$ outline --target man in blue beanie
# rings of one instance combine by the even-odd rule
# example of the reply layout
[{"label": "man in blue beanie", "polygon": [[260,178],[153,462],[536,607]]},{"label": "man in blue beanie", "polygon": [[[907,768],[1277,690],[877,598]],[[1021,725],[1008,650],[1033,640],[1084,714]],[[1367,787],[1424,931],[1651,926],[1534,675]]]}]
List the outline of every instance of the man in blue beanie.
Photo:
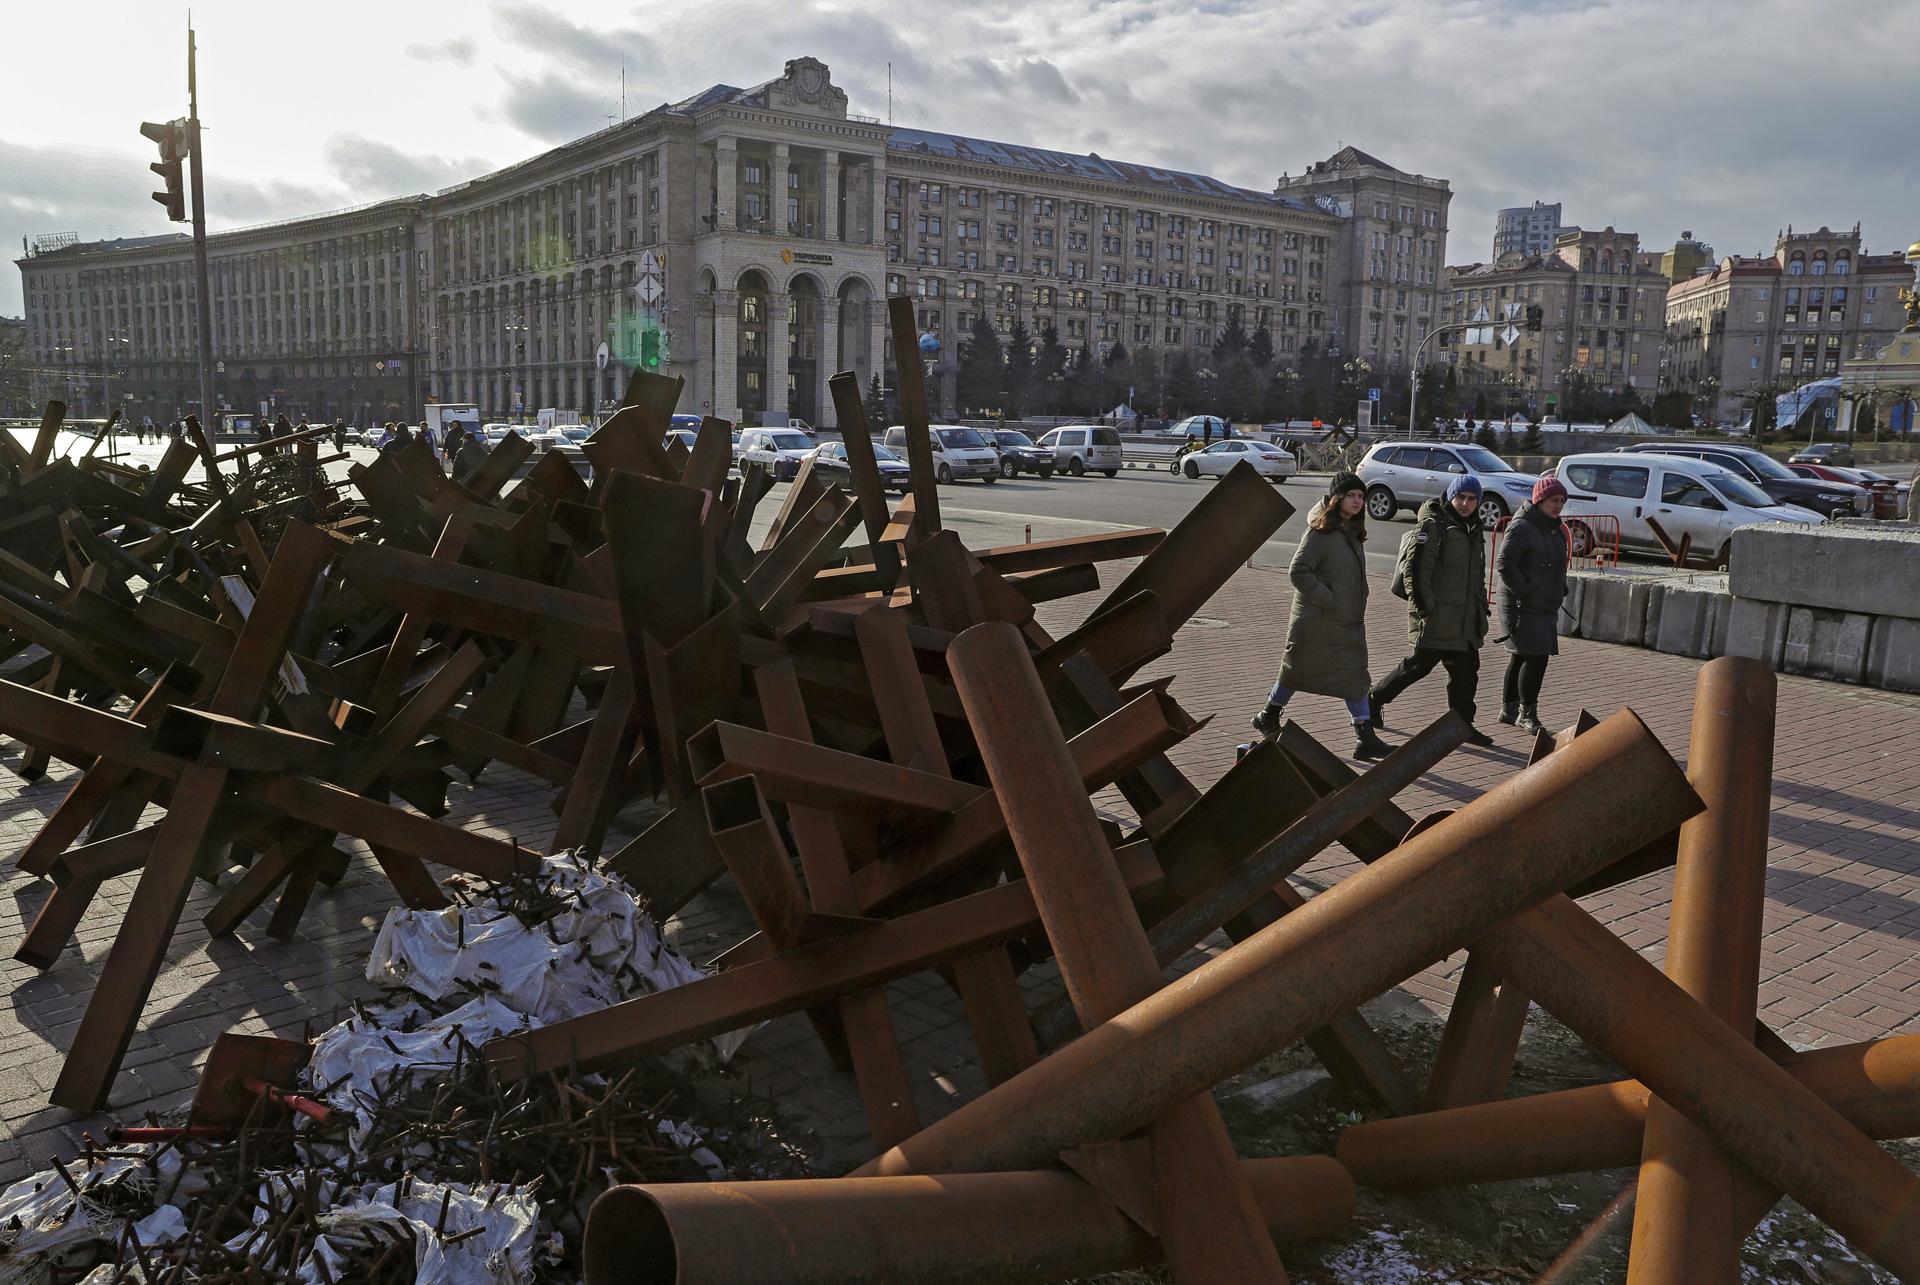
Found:
[{"label": "man in blue beanie", "polygon": [[[1449,707],[1471,725],[1475,712],[1480,648],[1487,634],[1489,614],[1485,543],[1479,516],[1484,488],[1477,477],[1467,473],[1453,478],[1443,500],[1428,500],[1420,509],[1415,529],[1403,543],[1392,590],[1409,601],[1411,653],[1369,693],[1370,719],[1376,729],[1384,726],[1382,713],[1387,704],[1438,666],[1446,668]],[[1475,728],[1467,742],[1481,746],[1492,745],[1491,739]]]}]

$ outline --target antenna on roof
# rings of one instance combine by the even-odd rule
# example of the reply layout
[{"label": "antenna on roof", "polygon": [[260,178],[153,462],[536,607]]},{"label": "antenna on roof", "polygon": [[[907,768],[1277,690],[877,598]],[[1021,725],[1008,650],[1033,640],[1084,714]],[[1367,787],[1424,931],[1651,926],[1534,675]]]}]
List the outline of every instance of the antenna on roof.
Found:
[{"label": "antenna on roof", "polygon": [[620,118],[623,123],[627,115],[627,91],[626,70],[623,64],[621,71],[621,109]]},{"label": "antenna on roof", "polygon": [[890,128],[893,124],[893,70],[890,60],[887,64],[888,104],[888,124]]}]

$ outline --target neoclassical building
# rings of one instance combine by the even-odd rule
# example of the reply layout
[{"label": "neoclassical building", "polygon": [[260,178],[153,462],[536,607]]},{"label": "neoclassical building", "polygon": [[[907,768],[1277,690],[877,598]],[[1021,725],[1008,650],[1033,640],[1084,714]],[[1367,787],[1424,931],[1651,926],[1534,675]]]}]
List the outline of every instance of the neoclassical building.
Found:
[{"label": "neoclassical building", "polygon": [[[362,420],[414,416],[425,399],[478,402],[487,418],[527,416],[547,405],[590,412],[615,402],[650,330],[664,337],[661,372],[687,378],[686,409],[754,423],[790,416],[833,425],[826,378],[841,369],[892,382],[884,299],[912,295],[939,402],[951,408],[957,350],[979,317],[1008,335],[1018,319],[1035,335],[1051,325],[1067,348],[1104,354],[1114,343],[1203,359],[1225,326],[1268,327],[1282,355],[1309,345],[1384,367],[1404,366],[1438,315],[1450,188],[1350,147],[1261,193],[1188,172],[892,126],[853,114],[821,61],[797,58],[775,79],[746,90],[720,85],[438,193],[213,237],[216,387],[226,402]],[[175,236],[56,246],[21,258],[38,395],[79,396],[80,414],[129,393],[159,414],[193,406],[191,244]]]}]

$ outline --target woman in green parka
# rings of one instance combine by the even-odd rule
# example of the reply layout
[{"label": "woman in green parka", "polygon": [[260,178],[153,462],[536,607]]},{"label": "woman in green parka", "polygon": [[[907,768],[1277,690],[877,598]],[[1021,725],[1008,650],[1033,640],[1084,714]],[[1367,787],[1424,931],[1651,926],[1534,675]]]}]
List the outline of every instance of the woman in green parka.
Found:
[{"label": "woman in green parka", "polygon": [[1326,496],[1314,507],[1288,570],[1294,592],[1280,672],[1264,707],[1251,722],[1264,737],[1276,733],[1285,704],[1297,690],[1338,697],[1346,703],[1356,734],[1355,758],[1365,760],[1382,757],[1389,751],[1370,725],[1367,698],[1370,684],[1364,619],[1368,590],[1365,556],[1365,485],[1357,475],[1342,472],[1332,479]]}]

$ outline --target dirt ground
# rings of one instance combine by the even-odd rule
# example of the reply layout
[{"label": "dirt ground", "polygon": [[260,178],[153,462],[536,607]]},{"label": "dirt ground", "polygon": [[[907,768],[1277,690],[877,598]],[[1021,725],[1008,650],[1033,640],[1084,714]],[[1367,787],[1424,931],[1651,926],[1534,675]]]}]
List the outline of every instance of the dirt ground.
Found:
[{"label": "dirt ground", "polygon": [[[1624,1169],[1406,1195],[1361,1190],[1353,1223],[1341,1240],[1282,1246],[1282,1260],[1294,1285],[1529,1285],[1567,1248],[1635,1175]],[[1384,1114],[1366,1102],[1327,1087],[1292,1110],[1268,1110],[1243,1089],[1318,1065],[1304,1046],[1294,1046],[1221,1085],[1215,1095],[1241,1156],[1332,1154],[1342,1127]],[[1895,1285],[1896,1277],[1866,1262],[1840,1238],[1791,1201],[1782,1201],[1743,1248],[1743,1281],[1750,1285]],[[1626,1074],[1537,1008],[1529,1016],[1508,1094],[1519,1096],[1621,1078]],[[1368,1010],[1369,1019],[1410,1069],[1424,1073],[1439,1042],[1442,1021],[1418,1006],[1377,1004]],[[1597,1285],[1625,1280],[1629,1216],[1617,1222],[1618,1233],[1598,1239],[1586,1257],[1558,1279],[1557,1285]],[[1170,1281],[1164,1270],[1113,1274],[1088,1280],[1082,1285],[1144,1285]],[[1889,1147],[1909,1168],[1920,1168],[1920,1147],[1907,1143]]]}]

